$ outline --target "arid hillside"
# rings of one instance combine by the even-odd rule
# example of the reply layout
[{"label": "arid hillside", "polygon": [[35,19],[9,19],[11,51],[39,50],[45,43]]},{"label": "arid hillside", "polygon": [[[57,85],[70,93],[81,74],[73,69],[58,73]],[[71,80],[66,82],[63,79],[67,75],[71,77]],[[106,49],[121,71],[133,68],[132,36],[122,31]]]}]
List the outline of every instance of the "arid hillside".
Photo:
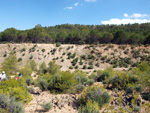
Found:
[{"label": "arid hillside", "polygon": [[92,72],[95,70],[102,70],[106,68],[106,67],[113,66],[114,69],[119,70],[128,69],[132,66],[136,66],[139,61],[144,60],[148,60],[150,59],[149,55],[150,51],[150,46],[144,46],[118,45],[110,44],[90,45],[76,45],[60,44],[62,45],[56,44],[29,44],[24,43],[20,44],[0,44],[0,63],[2,64],[5,59],[9,54],[11,52],[15,52],[17,59],[18,57],[18,63],[19,61],[21,67],[26,64],[28,60],[35,60],[36,63],[40,64],[44,61],[47,65],[51,60],[56,60],[56,63],[61,66],[61,70],[68,70],[68,69],[72,70],[77,69],[81,69],[88,72]]}]

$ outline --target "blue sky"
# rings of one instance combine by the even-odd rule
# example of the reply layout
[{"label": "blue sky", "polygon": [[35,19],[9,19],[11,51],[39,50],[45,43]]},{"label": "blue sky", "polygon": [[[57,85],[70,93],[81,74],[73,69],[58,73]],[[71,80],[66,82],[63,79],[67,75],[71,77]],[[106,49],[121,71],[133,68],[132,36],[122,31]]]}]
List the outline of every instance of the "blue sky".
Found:
[{"label": "blue sky", "polygon": [[13,27],[17,29],[23,30],[28,29],[35,27],[35,25],[40,24],[44,27],[45,26],[52,26],[69,23],[70,24],[98,25],[105,24],[118,24],[137,23],[141,23],[150,22],[150,0],[0,0],[0,31],[2,31],[6,29],[7,28]]}]

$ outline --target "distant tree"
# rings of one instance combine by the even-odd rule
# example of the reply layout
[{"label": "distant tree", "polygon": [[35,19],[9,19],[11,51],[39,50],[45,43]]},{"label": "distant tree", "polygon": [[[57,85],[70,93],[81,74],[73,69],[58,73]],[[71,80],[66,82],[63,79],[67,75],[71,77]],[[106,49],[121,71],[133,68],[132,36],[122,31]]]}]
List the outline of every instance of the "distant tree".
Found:
[{"label": "distant tree", "polygon": [[82,26],[80,29],[80,37],[81,37],[80,41],[81,43],[85,43],[85,41],[89,33],[89,28],[85,26]]},{"label": "distant tree", "polygon": [[144,43],[146,44],[150,44],[150,32],[146,37],[146,39]]},{"label": "distant tree", "polygon": [[54,42],[54,39],[50,36],[52,35],[46,34],[45,34],[44,38],[45,36],[45,40],[42,41],[45,43],[50,43]]},{"label": "distant tree", "polygon": [[2,41],[2,35],[1,37],[2,33],[0,31],[0,41]]},{"label": "distant tree", "polygon": [[90,32],[86,42],[91,44],[92,43],[99,43],[99,41],[102,37],[102,34],[97,30],[95,29]]},{"label": "distant tree", "polygon": [[2,36],[2,41],[13,42],[15,42],[16,41],[18,36],[17,35],[17,30],[14,28],[9,28],[7,29],[3,32],[2,33],[1,38]]},{"label": "distant tree", "polygon": [[44,28],[40,25],[36,25],[35,28],[34,28],[30,30],[29,29],[28,36],[28,40],[34,43],[38,43],[36,42],[40,43],[44,41],[45,41],[45,36],[47,36],[47,34]]},{"label": "distant tree", "polygon": [[56,41],[59,42],[63,43],[65,39],[66,39],[68,35],[66,31],[67,30],[61,30],[57,35],[57,37]]},{"label": "distant tree", "polygon": [[129,37],[128,43],[129,42],[131,44],[136,44],[145,42],[144,41],[144,36],[143,36],[139,34],[135,33],[133,34]]},{"label": "distant tree", "polygon": [[0,33],[0,41],[3,42],[23,42],[42,43],[58,43],[56,42],[63,43],[67,43],[80,44],[87,43],[91,44],[98,43],[109,43],[124,44],[131,43],[129,44],[136,43],[140,43],[145,44],[150,43],[148,36],[150,29],[150,23],[143,23],[145,24],[140,24],[114,25],[86,25],[74,24],[76,25],[69,24],[65,24],[47,27],[43,27],[39,24],[37,25],[32,29],[27,30],[23,31],[17,30],[14,28],[9,28],[4,31]]},{"label": "distant tree", "polygon": [[106,32],[102,35],[104,36],[100,39],[100,43],[111,43],[111,41],[112,41],[114,37],[112,33]]},{"label": "distant tree", "polygon": [[71,31],[65,41],[67,43],[77,44],[82,40],[79,32],[77,31],[72,31],[72,33]]},{"label": "distant tree", "polygon": [[129,36],[124,30],[117,30],[114,35],[113,43],[119,44],[123,44],[127,43]]},{"label": "distant tree", "polygon": [[25,42],[27,37],[27,32],[26,31],[22,31],[18,33],[17,43],[18,42]]}]

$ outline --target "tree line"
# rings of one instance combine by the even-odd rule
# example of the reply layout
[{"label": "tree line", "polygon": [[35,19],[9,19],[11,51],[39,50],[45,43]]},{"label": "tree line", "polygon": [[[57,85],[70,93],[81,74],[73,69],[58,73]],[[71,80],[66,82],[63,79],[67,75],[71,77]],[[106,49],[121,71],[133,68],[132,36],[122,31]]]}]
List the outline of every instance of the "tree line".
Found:
[{"label": "tree line", "polygon": [[150,23],[146,23],[142,24],[137,24],[117,25],[84,25],[74,24],[76,25],[69,24],[65,24],[47,27],[43,27],[39,24],[34,27],[34,28],[27,30],[18,30],[14,28],[8,28],[2,32],[0,32],[0,42],[3,43],[7,42],[16,43],[54,43],[73,44],[96,44],[105,43],[124,44],[150,44]]}]

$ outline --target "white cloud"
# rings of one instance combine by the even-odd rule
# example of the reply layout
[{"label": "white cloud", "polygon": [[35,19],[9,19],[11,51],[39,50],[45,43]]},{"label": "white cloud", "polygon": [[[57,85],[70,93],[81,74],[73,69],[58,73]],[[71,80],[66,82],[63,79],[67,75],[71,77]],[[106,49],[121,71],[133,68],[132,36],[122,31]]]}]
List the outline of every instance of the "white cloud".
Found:
[{"label": "white cloud", "polygon": [[133,13],[130,17],[129,15],[125,13],[124,16],[124,17],[135,18],[139,18],[150,17],[146,14]]},{"label": "white cloud", "polygon": [[145,23],[150,23],[150,16],[146,14],[133,13],[132,15],[129,15],[126,13],[125,12],[123,16],[126,17],[122,19],[114,18],[113,18],[109,20],[101,21],[101,23],[105,25],[108,24],[113,24],[117,25],[124,24],[129,24],[140,23],[138,24]]},{"label": "white cloud", "polygon": [[129,17],[134,18],[139,18],[148,17],[148,15],[146,14],[141,14],[135,13]]},{"label": "white cloud", "polygon": [[83,1],[90,2],[96,2],[98,0],[85,0]]},{"label": "white cloud", "polygon": [[101,23],[105,25],[110,24],[120,25],[121,24],[130,24],[128,23],[132,24],[137,23],[141,24],[142,23],[146,23],[150,22],[150,19],[121,19],[113,18],[107,21],[101,21]]},{"label": "white cloud", "polygon": [[124,17],[128,17],[128,13],[127,15],[125,12]]},{"label": "white cloud", "polygon": [[73,9],[73,7],[65,7],[67,8],[63,8],[66,9]]},{"label": "white cloud", "polygon": [[75,3],[74,6],[78,6],[79,3]]}]

